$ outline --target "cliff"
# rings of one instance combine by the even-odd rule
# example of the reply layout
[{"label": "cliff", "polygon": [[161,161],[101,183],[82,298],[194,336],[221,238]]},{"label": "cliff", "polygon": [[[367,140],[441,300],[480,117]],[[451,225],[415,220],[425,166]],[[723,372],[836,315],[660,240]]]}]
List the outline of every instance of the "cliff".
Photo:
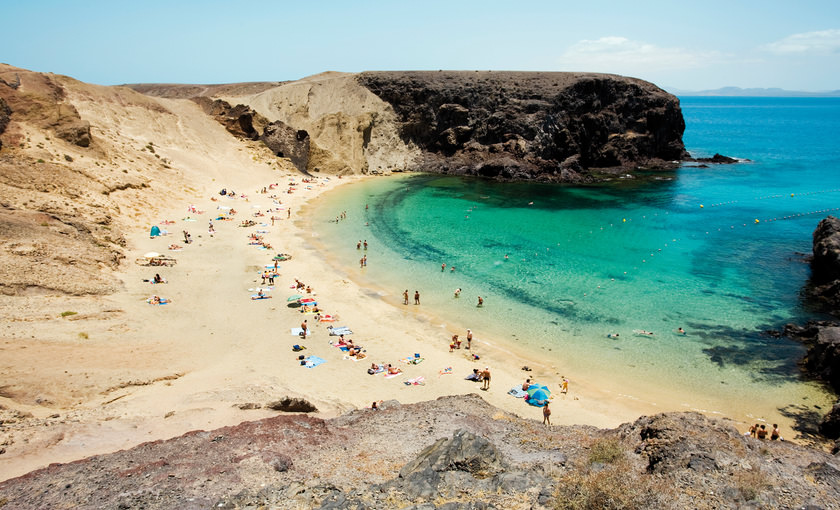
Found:
[{"label": "cliff", "polygon": [[[557,182],[593,182],[631,175],[640,170],[673,169],[688,156],[682,142],[684,123],[678,99],[646,81],[614,75],[577,73],[462,71],[326,73],[254,91],[254,85],[209,88],[197,86],[131,85],[137,90],[158,95],[183,97],[192,93],[217,97],[233,105],[245,105],[270,121],[281,123],[282,142],[274,153],[284,156],[293,151],[298,167],[308,172],[371,174],[399,171],[422,171],[472,175],[503,180],[535,180]],[[274,129],[268,138],[277,139]]]},{"label": "cliff", "polygon": [[532,179],[568,182],[597,180],[599,174],[631,172],[639,168],[674,168],[677,162],[687,156],[681,138],[685,127],[678,100],[650,83],[622,76],[587,73],[440,71],[436,72],[364,72],[357,77],[358,82],[390,105],[397,114],[400,138],[423,149],[423,156],[408,169],[483,176],[504,179]]},{"label": "cliff", "polygon": [[840,508],[840,473],[836,457],[795,444],[744,437],[729,424],[694,413],[668,413],[642,418],[609,431],[582,426],[550,427],[500,411],[473,394],[408,405],[389,400],[380,411],[359,410],[327,421],[303,415],[284,415],[211,431],[195,431],[179,437],[66,464],[58,464],[0,483],[0,503],[18,509],[71,507],[102,508],[192,509],[207,508],[363,508],[464,509],[597,508],[803,508]]}]

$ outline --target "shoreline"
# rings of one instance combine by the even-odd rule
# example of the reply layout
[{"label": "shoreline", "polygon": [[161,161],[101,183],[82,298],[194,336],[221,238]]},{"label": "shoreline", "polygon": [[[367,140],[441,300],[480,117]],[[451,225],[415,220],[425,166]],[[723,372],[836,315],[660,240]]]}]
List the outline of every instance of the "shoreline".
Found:
[{"label": "shoreline", "polygon": [[[32,396],[50,403],[24,406],[2,395],[0,403],[32,415],[19,421],[0,468],[1,481],[56,462],[68,462],[198,430],[208,430],[274,415],[278,412],[250,407],[287,397],[306,398],[320,409],[314,416],[329,418],[376,401],[394,399],[407,404],[450,395],[476,393],[493,405],[527,419],[542,420],[542,411],[506,393],[527,378],[550,385],[554,395],[554,424],[585,424],[608,429],[643,415],[676,410],[612,392],[592,381],[536,361],[540,356],[503,339],[477,331],[482,359],[476,363],[446,349],[451,332],[466,331],[460,324],[448,324],[429,309],[401,308],[389,300],[398,297],[353,277],[350,268],[319,252],[318,240],[311,231],[314,201],[339,187],[357,183],[364,178],[317,178],[310,186],[300,182],[301,176],[267,171],[233,182],[235,189],[248,189],[249,199],[234,202],[239,214],[231,221],[214,221],[216,233],[210,236],[206,226],[210,213],[186,224],[182,206],[147,213],[147,219],[175,219],[171,231],[191,230],[195,242],[172,254],[179,262],[172,268],[138,267],[132,260],[151,250],[169,254],[163,245],[183,242],[179,235],[150,240],[144,221],[136,220],[137,229],[127,232],[129,255],[116,276],[124,281],[124,290],[106,297],[72,299],[83,313],[78,319],[57,318],[57,314],[71,306],[66,298],[23,298],[51,313],[21,318],[6,342],[6,372],[11,382],[34,387]],[[312,286],[320,307],[341,319],[334,323],[354,329],[353,339],[367,350],[367,359],[358,362],[347,359],[331,343],[325,323],[317,324],[286,304],[295,277]],[[277,181],[284,214],[290,206],[294,217],[270,225],[242,228],[238,225],[270,200],[252,191]],[[271,299],[251,301],[248,296],[259,283],[258,272],[275,253],[292,253],[293,259],[283,263]],[[190,202],[212,214],[223,203],[205,181],[201,201],[185,194],[183,206]],[[392,363],[403,369],[403,374],[391,380],[365,372],[372,362]],[[322,357],[327,363],[311,369],[300,366],[291,347],[299,342],[308,347],[301,353]],[[463,380],[472,368],[491,368],[491,390],[481,392],[479,384]],[[247,235],[261,229],[272,250],[261,250],[247,244]],[[303,320],[309,320],[313,334],[304,341],[289,332]],[[153,292],[173,300],[171,306],[153,306],[144,302]],[[170,281],[159,289],[141,281],[158,272]],[[570,395],[559,396],[559,375],[570,376]],[[419,352],[425,361],[417,365],[401,365],[398,360]],[[298,189],[291,195],[280,194],[292,179]],[[405,381],[424,376],[425,385],[404,385]],[[64,351],[51,365],[38,361]],[[38,332],[38,342],[29,340],[29,328]],[[27,373],[26,366],[41,367],[38,374]],[[522,365],[532,366],[533,372],[520,371]]]}]

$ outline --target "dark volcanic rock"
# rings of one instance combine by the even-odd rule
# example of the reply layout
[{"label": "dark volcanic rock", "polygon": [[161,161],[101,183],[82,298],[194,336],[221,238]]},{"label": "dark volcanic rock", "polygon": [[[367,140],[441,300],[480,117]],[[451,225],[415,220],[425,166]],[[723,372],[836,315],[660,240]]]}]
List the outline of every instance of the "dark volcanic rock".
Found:
[{"label": "dark volcanic rock", "polygon": [[81,147],[89,147],[91,142],[90,123],[84,120],[73,118],[68,119],[60,119],[53,127],[57,137]]},{"label": "dark volcanic rock", "polygon": [[812,271],[812,280],[819,285],[840,280],[840,219],[833,216],[829,216],[819,223],[813,234],[813,258],[811,263]]},{"label": "dark volcanic rock", "polygon": [[504,470],[506,465],[497,449],[486,439],[462,429],[455,432],[452,438],[442,438],[421,452],[417,458],[403,467],[400,472],[400,477],[407,477],[413,473],[429,469],[436,472],[451,471],[455,470],[468,472],[479,477],[491,476]]},{"label": "dark volcanic rock", "polygon": [[709,158],[691,158],[691,161],[699,162],[703,163],[724,164],[732,164],[740,162],[738,159],[733,158],[716,153],[713,157]]},{"label": "dark volcanic rock", "polygon": [[300,398],[296,398],[284,397],[282,400],[269,403],[264,407],[274,410],[286,412],[301,412],[305,413],[312,412],[317,412],[317,408],[307,400]]},{"label": "dark volcanic rock", "polygon": [[840,392],[840,326],[819,327],[816,339],[808,344],[808,351],[803,361],[805,369],[813,376],[831,385],[836,391]]},{"label": "dark volcanic rock", "polygon": [[304,130],[297,130],[280,121],[276,121],[267,125],[261,137],[262,142],[277,156],[289,158],[296,168],[303,172],[307,170],[310,154],[310,135]]},{"label": "dark volcanic rock", "polygon": [[[11,110],[8,106],[4,99],[0,96],[0,135],[2,135],[8,125],[10,120]],[[2,147],[2,140],[0,140],[0,150]]]},{"label": "dark volcanic rock", "polygon": [[232,107],[230,104],[222,100],[213,100],[207,97],[200,96],[191,98],[196,103],[209,115],[213,117],[227,129],[231,133],[236,136],[244,139],[255,140],[259,139],[261,130],[268,124],[268,121],[249,107],[241,104]]},{"label": "dark volcanic rock", "polygon": [[484,176],[499,179],[534,179],[550,181],[589,181],[598,179],[595,173],[621,173],[640,167],[665,169],[677,166],[676,162],[687,157],[682,140],[684,125],[678,99],[645,81],[613,75],[585,73],[489,72],[442,71],[438,72],[366,72],[358,75],[357,81],[392,106],[400,121],[400,135],[405,141],[415,144],[425,151],[425,156],[409,169]]},{"label": "dark volcanic rock", "polygon": [[840,401],[833,406],[831,411],[825,416],[820,424],[820,432],[827,437],[834,439],[840,438]]}]

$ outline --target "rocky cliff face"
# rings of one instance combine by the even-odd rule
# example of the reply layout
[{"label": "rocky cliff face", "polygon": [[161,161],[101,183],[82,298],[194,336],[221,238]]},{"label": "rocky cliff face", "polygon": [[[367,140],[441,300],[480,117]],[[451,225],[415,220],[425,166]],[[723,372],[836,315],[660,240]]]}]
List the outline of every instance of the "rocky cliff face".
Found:
[{"label": "rocky cliff face", "polygon": [[454,510],[558,508],[804,508],[840,508],[840,473],[836,459],[825,453],[786,442],[759,440],[743,436],[729,424],[694,413],[669,413],[643,418],[610,431],[587,427],[549,427],[499,411],[474,394],[409,405],[388,401],[380,411],[361,410],[327,421],[303,415],[285,415],[207,432],[201,431],[63,465],[56,464],[0,484],[0,501],[17,509],[70,507],[103,508],[207,508],[438,509]]},{"label": "rocky cliff face", "polygon": [[504,179],[531,179],[570,182],[599,180],[604,174],[633,171],[638,168],[674,168],[677,162],[688,156],[682,142],[684,123],[678,99],[645,81],[613,75],[572,73],[508,72],[442,72],[366,72],[357,76],[357,81],[387,103],[398,114],[397,130],[404,141],[423,149],[423,157],[414,162],[408,169],[483,176]]}]

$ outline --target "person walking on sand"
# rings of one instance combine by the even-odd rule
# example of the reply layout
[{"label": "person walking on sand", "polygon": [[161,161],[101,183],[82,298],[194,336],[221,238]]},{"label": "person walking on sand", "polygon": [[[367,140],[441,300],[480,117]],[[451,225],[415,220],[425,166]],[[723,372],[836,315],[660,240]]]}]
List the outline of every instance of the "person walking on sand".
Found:
[{"label": "person walking on sand", "polygon": [[403,294],[404,301],[404,305],[408,305],[409,303],[409,294],[407,289],[406,289]]},{"label": "person walking on sand", "polygon": [[491,375],[489,368],[490,367],[485,367],[484,371],[482,373],[482,377],[483,385],[481,389],[484,390],[489,390]]},{"label": "person walking on sand", "polygon": [[301,323],[300,327],[302,331],[301,336],[306,337],[308,328],[307,320],[305,320]]},{"label": "person walking on sand", "polygon": [[287,219],[290,218],[291,210],[291,209],[290,207],[287,211]]},{"label": "person walking on sand", "polygon": [[415,290],[414,299],[415,305],[419,305],[420,303],[420,296],[419,291]]},{"label": "person walking on sand", "polygon": [[467,341],[466,349],[468,350],[471,348],[471,344],[473,337],[473,333],[472,335],[471,329],[467,329],[466,341]]},{"label": "person walking on sand", "polygon": [[543,424],[551,426],[550,425],[550,419],[551,411],[549,407],[549,404],[550,403],[546,402],[543,408]]},{"label": "person walking on sand", "polygon": [[561,394],[565,394],[564,395],[568,393],[568,380],[564,377],[566,376],[562,376]]}]

